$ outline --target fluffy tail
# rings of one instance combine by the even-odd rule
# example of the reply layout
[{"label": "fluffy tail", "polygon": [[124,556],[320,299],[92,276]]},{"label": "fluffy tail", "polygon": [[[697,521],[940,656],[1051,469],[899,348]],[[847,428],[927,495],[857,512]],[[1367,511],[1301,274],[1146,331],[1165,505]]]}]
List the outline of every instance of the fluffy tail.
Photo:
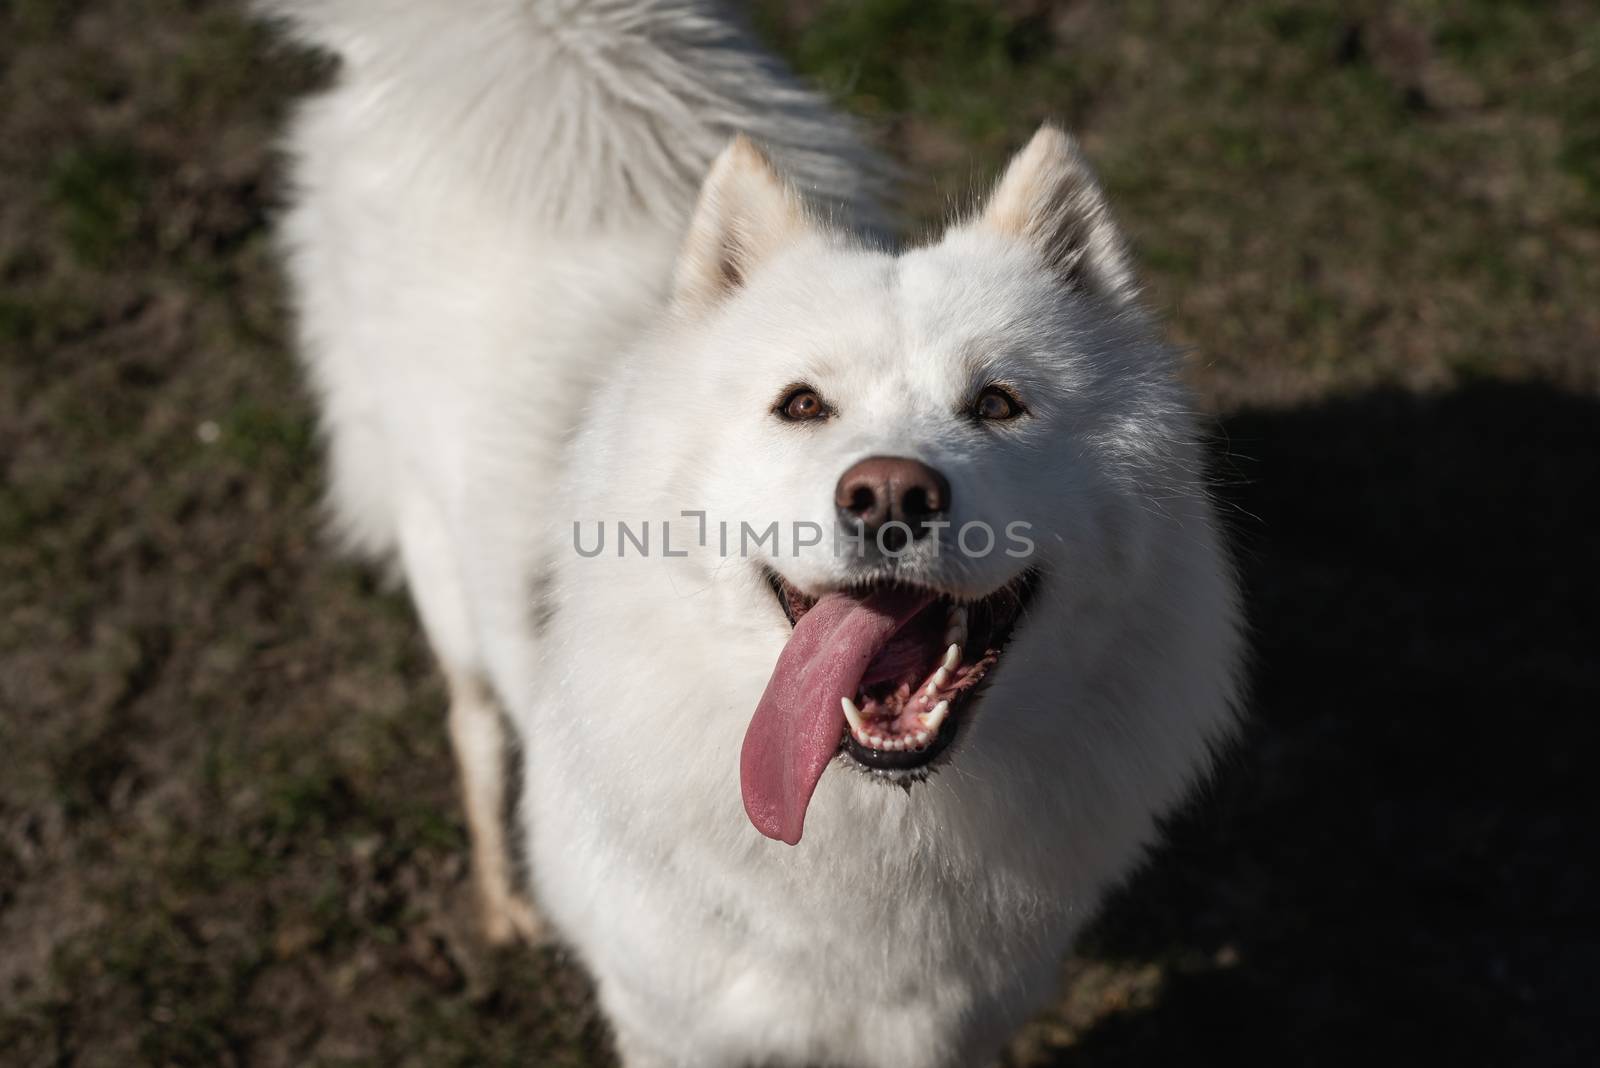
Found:
[{"label": "fluffy tail", "polygon": [[306,44],[324,48],[341,54],[345,51],[342,43],[351,37],[349,23],[344,17],[347,10],[345,5],[313,0],[251,0],[250,7],[263,18],[280,23],[297,39]]},{"label": "fluffy tail", "polygon": [[820,202],[841,205],[859,227],[883,231],[877,198],[890,171],[860,140],[852,124],[801,85],[712,0],[251,0],[266,17],[286,23],[297,39],[343,56],[348,80],[363,84],[361,124],[384,132],[387,151],[415,149],[420,174],[432,160],[470,168],[481,186],[536,205],[538,217],[551,224],[599,224],[630,212],[684,214],[710,162],[735,134],[744,133],[767,149],[793,183]]},{"label": "fluffy tail", "polygon": [[369,36],[373,27],[395,14],[398,4],[393,0],[250,0],[250,6],[264,18],[284,25],[293,37],[304,44],[330,51],[348,59],[361,53],[363,40]]}]

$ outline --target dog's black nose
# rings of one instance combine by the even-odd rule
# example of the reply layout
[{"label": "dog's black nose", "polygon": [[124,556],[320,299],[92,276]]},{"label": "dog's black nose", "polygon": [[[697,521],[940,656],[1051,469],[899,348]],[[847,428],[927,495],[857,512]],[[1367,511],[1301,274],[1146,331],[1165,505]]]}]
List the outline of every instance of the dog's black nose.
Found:
[{"label": "dog's black nose", "polygon": [[[897,457],[870,457],[857,463],[846,471],[837,484],[835,498],[841,519],[848,525],[859,525],[868,535],[877,536],[878,531],[893,521],[904,524],[913,540],[921,538],[929,532],[928,523],[951,508],[951,490],[948,482],[938,471],[917,460]],[[904,544],[906,531],[894,528],[884,531],[881,540],[885,549],[895,551]]]}]

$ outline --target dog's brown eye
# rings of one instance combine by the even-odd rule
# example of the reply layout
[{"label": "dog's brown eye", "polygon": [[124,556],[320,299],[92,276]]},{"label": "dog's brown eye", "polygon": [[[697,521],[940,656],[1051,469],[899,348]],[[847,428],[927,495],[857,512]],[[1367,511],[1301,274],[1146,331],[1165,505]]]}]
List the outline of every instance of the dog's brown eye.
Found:
[{"label": "dog's brown eye", "polygon": [[807,387],[793,389],[780,403],[777,410],[784,419],[798,422],[818,419],[828,415],[829,409],[817,392]]},{"label": "dog's brown eye", "polygon": [[1003,421],[1012,419],[1023,413],[1022,405],[1007,391],[997,386],[990,386],[980,394],[974,406],[974,414],[979,418],[985,420]]}]

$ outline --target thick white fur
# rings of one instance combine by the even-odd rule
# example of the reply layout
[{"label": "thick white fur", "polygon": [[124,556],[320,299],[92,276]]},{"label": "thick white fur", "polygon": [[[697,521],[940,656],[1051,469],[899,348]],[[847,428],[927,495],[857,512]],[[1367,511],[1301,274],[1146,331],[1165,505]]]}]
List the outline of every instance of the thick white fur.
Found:
[{"label": "thick white fur", "polygon": [[[275,0],[269,7],[346,60],[338,87],[304,107],[291,135],[297,193],[284,227],[306,355],[331,447],[331,508],[354,549],[400,560],[431,640],[450,675],[498,693],[526,748],[525,829],[539,906],[594,973],[628,1068],[821,1064],[924,1068],[980,1064],[1052,989],[1059,957],[1101,896],[1152,840],[1155,816],[1181,799],[1230,727],[1239,636],[1233,587],[1202,480],[1196,428],[1173,358],[1133,302],[1128,265],[1097,186],[1066,137],[1047,128],[1014,163],[986,210],[931,246],[896,255],[867,248],[823,224],[743,142],[712,163],[732,132],[747,132],[812,203],[832,203],[871,224],[875,166],[847,128],[704,5],[683,0]],[[705,510],[711,523],[811,520],[831,530],[835,480],[867,455],[915,455],[950,478],[957,522],[1032,523],[1034,559],[908,556],[904,573],[970,596],[991,592],[1031,564],[1044,573],[1036,599],[945,768],[906,792],[838,763],[824,774],[797,848],[761,838],[739,807],[739,743],[789,631],[759,565],[815,592],[861,576],[822,546],[763,560],[721,557],[680,510]],[[1010,383],[1029,409],[1016,423],[978,426],[960,410],[991,380]],[[828,422],[796,427],[771,415],[781,389],[803,380],[838,407]],[[616,555],[616,521],[653,524],[651,558]],[[573,522],[608,524],[607,552],[588,560],[573,551]],[[673,559],[662,556],[660,521],[672,523]]]}]

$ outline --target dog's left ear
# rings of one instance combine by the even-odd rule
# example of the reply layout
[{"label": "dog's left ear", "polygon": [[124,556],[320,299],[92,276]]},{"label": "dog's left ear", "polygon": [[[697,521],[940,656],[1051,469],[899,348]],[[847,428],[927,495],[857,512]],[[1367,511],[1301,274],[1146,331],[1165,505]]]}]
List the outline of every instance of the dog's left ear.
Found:
[{"label": "dog's left ear", "polygon": [[1112,217],[1099,183],[1071,136],[1046,123],[1011,162],[975,225],[1028,243],[1068,288],[1121,306],[1131,301],[1138,291],[1123,238]]},{"label": "dog's left ear", "polygon": [[785,184],[767,158],[741,134],[715,160],[703,185],[675,271],[673,305],[689,311],[708,309],[747,283],[748,277],[761,263],[812,230],[801,200]]}]

